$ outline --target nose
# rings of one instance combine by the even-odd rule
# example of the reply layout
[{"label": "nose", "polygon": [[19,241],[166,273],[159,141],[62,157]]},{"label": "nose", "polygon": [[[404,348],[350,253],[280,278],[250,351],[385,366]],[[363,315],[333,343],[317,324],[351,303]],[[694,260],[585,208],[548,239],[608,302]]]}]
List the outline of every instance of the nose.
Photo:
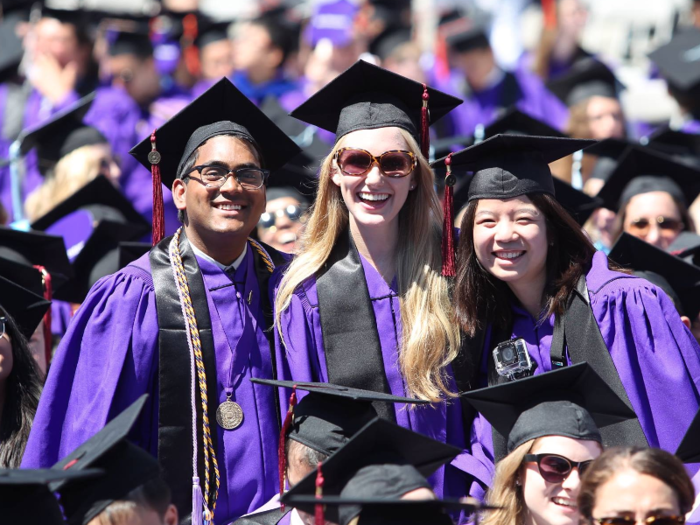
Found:
[{"label": "nose", "polygon": [[661,245],[662,239],[660,229],[656,223],[652,222],[648,232],[644,238],[645,241],[653,245],[658,247],[662,247]]},{"label": "nose", "polygon": [[376,184],[381,183],[383,178],[378,163],[374,162],[370,169],[366,175],[365,180],[367,184]]},{"label": "nose", "polygon": [[223,185],[219,189],[219,193],[232,192],[241,192],[243,189],[237,178],[234,174],[230,174],[227,178]]},{"label": "nose", "polygon": [[121,170],[118,164],[113,160],[110,163],[110,175],[113,181],[118,181],[121,175]]},{"label": "nose", "polygon": [[498,242],[509,242],[513,240],[517,237],[517,233],[515,229],[514,224],[511,220],[499,220],[496,226],[494,236],[494,240]]},{"label": "nose", "polygon": [[568,489],[574,491],[579,489],[580,483],[580,479],[579,472],[578,468],[573,468],[572,470],[562,483],[562,488]]},{"label": "nose", "polygon": [[277,215],[276,214],[276,218],[275,223],[278,228],[279,229],[286,228],[290,228],[293,224],[293,223],[289,218],[286,213],[281,213]]}]

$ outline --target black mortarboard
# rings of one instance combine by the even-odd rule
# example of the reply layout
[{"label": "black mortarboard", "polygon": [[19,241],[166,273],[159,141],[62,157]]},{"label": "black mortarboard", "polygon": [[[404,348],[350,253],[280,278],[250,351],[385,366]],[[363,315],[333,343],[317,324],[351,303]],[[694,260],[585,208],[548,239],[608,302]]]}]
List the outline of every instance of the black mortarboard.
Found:
[{"label": "black mortarboard", "polygon": [[639,145],[629,140],[610,138],[601,141],[588,148],[585,153],[599,157],[598,158],[589,178],[594,178],[607,181],[617,165],[620,158],[629,148],[638,146]]},{"label": "black mortarboard", "polygon": [[700,462],[700,411],[698,411],[685,434],[675,453],[675,455],[685,463],[696,463]]},{"label": "black mortarboard", "polygon": [[335,452],[363,427],[378,415],[371,403],[379,402],[425,404],[424,400],[401,397],[327,383],[301,383],[290,381],[271,380],[252,378],[252,382],[265,385],[291,389],[296,386],[296,390],[308,392],[293,409],[293,419],[289,428],[288,437],[322,453],[329,455]]},{"label": "black mortarboard", "polygon": [[412,41],[412,32],[410,28],[401,27],[388,30],[377,37],[372,43],[370,47],[370,52],[378,56],[383,61],[390,57],[396,49],[403,45]]},{"label": "black mortarboard", "polygon": [[674,36],[670,42],[658,48],[648,55],[670,86],[682,92],[692,92],[700,83],[700,39],[700,30],[690,28]]},{"label": "black mortarboard", "polygon": [[549,125],[515,108],[511,108],[484,129],[484,138],[489,138],[499,134],[520,135],[555,137],[566,137],[566,135]]},{"label": "black mortarboard", "polygon": [[[459,454],[461,450],[456,447],[439,442],[421,434],[416,433],[383,419],[376,418],[359,431],[356,435],[322,464],[321,469],[324,478],[323,489],[323,496],[339,496],[349,480],[364,466],[375,464],[387,464],[412,465],[423,477],[428,477]],[[296,495],[315,495],[317,472],[312,472],[283,495],[281,501],[286,504]],[[328,509],[327,515],[329,521],[338,522],[337,509]],[[295,505],[302,510],[313,513],[313,506]]]},{"label": "black mortarboard", "polygon": [[618,99],[618,93],[625,87],[617,80],[614,74],[605,64],[594,58],[588,58],[574,63],[568,72],[548,82],[546,87],[569,107],[595,96]]},{"label": "black mortarboard", "polygon": [[195,43],[200,49],[200,50],[210,44],[219,41],[228,40],[228,30],[231,25],[231,21],[216,21],[200,18],[198,27],[199,31]]},{"label": "black mortarboard", "polygon": [[153,56],[154,47],[149,35],[147,26],[144,31],[119,31],[114,34],[110,40],[108,52],[110,56],[133,55],[143,58],[147,58]]},{"label": "black mortarboard", "polygon": [[511,382],[506,383],[465,393],[461,396],[481,413],[502,436],[507,437],[507,453],[511,452],[526,441],[549,435],[559,435],[577,439],[603,442],[598,428],[635,417],[635,415],[586,362]]},{"label": "black mortarboard", "polygon": [[43,281],[40,270],[28,264],[5,258],[0,256],[0,275],[37,295],[43,295],[44,291]]},{"label": "black mortarboard", "polygon": [[27,232],[0,226],[0,257],[29,265],[41,265],[51,274],[54,289],[59,289],[72,275],[72,269],[67,254],[63,238],[58,236],[46,234],[42,232],[34,231]]},{"label": "black mortarboard", "polygon": [[664,191],[688,205],[693,202],[700,192],[700,170],[679,162],[668,156],[648,149],[632,148],[620,158],[617,166],[597,196],[603,199],[605,207],[615,211],[629,201],[633,196],[654,191]]},{"label": "black mortarboard", "polygon": [[[671,293],[666,292],[674,301],[680,314],[695,319],[700,311],[700,268],[646,242],[629,234],[623,232],[613,247],[609,255],[610,259],[637,272],[652,272],[661,276],[666,280],[672,291]],[[665,287],[651,276],[649,280],[666,291]]]},{"label": "black mortarboard", "polygon": [[62,23],[75,25],[77,28],[81,29],[86,26],[88,20],[87,11],[80,9],[62,9],[43,6],[41,10],[41,18],[50,18],[58,20]]},{"label": "black mortarboard", "polygon": [[[421,109],[423,105],[424,85],[367,62],[360,60],[290,113],[295,118],[336,134],[336,140],[353,131],[386,127],[396,127],[406,130],[421,144]],[[427,88],[430,124],[435,122],[463,102],[459,99],[431,88]]]},{"label": "black mortarboard", "polygon": [[149,252],[152,247],[150,243],[131,241],[119,242],[119,267],[123,268],[132,262],[138,259],[145,254]]},{"label": "black mortarboard", "polygon": [[678,160],[697,166],[700,162],[700,135],[692,133],[686,133],[666,127],[656,131],[646,138],[646,142],[649,147],[667,154]]},{"label": "black mortarboard", "polygon": [[84,124],[83,120],[93,101],[95,94],[90,94],[69,107],[53,116],[48,120],[22,132],[17,140],[21,143],[20,152],[25,156],[32,148],[36,148],[42,174],[45,174],[45,169],[51,167],[63,157],[81,147],[91,145],[108,143],[107,139],[97,129]]},{"label": "black mortarboard", "polygon": [[667,251],[696,266],[700,266],[700,235],[689,231],[681,231],[674,241],[668,246]]},{"label": "black mortarboard", "polygon": [[596,197],[592,197],[581,191],[574,188],[569,184],[553,176],[556,199],[572,216],[579,224],[583,226],[594,211],[602,206],[602,200]]},{"label": "black mortarboard", "polygon": [[50,469],[0,469],[0,514],[4,523],[11,524],[27,524],[60,525],[64,524],[63,516],[58,502],[53,493],[49,490],[48,485],[59,481],[67,484],[83,482],[104,474],[101,470],[94,469],[77,472],[69,471],[58,471]]},{"label": "black mortarboard", "polygon": [[103,469],[109,475],[101,479],[84,483],[75,483],[68,485],[62,482],[52,484],[50,488],[60,494],[61,502],[70,525],[86,525],[112,502],[123,498],[131,491],[158,476],[160,471],[157,459],[144,450],[125,440],[139,417],[148,396],[146,393],[110,422],[100,431],[64,459],[51,468],[70,472],[93,468]]},{"label": "black mortarboard", "polygon": [[17,284],[4,276],[0,275],[0,306],[9,315],[14,319],[20,330],[27,340],[29,340],[46,313],[52,303],[45,299],[43,295],[37,294]]},{"label": "black mortarboard", "polygon": [[[468,201],[485,198],[504,199],[515,197],[530,193],[540,193],[555,194],[553,178],[549,166],[551,162],[585,148],[595,141],[553,137],[547,137],[516,135],[497,135],[480,143],[453,154],[451,158],[451,168],[462,167],[475,172],[470,184]],[[448,157],[433,162],[438,165],[445,162]]]},{"label": "black mortarboard", "polygon": [[446,42],[450,49],[458,53],[465,53],[477,49],[482,49],[490,47],[489,39],[485,29],[481,26],[477,24],[472,26],[465,30],[453,33],[446,37]]}]

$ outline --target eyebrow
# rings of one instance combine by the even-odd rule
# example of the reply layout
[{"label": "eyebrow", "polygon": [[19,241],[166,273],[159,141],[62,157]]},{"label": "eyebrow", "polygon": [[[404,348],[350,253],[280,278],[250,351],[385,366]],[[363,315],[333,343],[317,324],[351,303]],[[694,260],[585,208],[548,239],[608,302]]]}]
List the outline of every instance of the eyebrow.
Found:
[{"label": "eyebrow", "polygon": [[247,168],[251,168],[262,169],[258,165],[252,162],[249,162],[236,165],[234,168],[230,168],[228,164],[222,161],[215,160],[205,164],[201,164],[200,166],[209,167],[220,167],[229,170],[234,170]]}]

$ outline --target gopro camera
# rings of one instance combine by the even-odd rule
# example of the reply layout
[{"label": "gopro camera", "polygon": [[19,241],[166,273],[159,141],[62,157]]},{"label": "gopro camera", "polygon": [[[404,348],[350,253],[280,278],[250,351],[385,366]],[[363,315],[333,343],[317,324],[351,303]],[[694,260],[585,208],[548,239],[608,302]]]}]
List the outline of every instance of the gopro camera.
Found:
[{"label": "gopro camera", "polygon": [[521,338],[517,338],[498,344],[493,351],[493,356],[497,373],[501,376],[507,377],[511,381],[525,377],[530,376],[534,370],[533,364],[526,347],[525,341]]}]

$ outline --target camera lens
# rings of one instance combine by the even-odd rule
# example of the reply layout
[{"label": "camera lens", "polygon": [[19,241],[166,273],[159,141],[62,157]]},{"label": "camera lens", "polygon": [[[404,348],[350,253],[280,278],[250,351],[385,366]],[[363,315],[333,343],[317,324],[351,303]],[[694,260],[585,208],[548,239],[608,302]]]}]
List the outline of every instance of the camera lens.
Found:
[{"label": "camera lens", "polygon": [[509,362],[513,361],[515,357],[514,351],[512,347],[510,346],[506,346],[508,347],[503,348],[502,353],[501,355],[504,361]]}]

